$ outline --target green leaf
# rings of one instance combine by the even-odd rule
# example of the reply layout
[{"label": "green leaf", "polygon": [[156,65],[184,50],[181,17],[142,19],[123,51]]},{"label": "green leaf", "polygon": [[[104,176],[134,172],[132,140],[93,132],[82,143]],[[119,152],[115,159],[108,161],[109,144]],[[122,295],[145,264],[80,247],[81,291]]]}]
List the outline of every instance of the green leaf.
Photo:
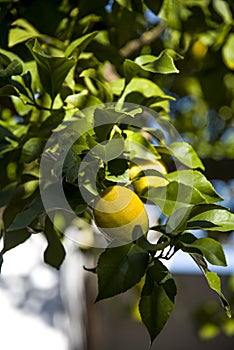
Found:
[{"label": "green leaf", "polygon": [[207,265],[203,257],[192,254],[190,254],[193,259],[200,269],[204,275],[205,276],[210,288],[215,291],[218,295],[222,305],[228,317],[231,318],[231,311],[230,306],[227,300],[223,294],[221,288],[221,284],[219,276],[215,273],[208,270]]},{"label": "green leaf", "polygon": [[0,203],[0,207],[5,207],[9,202],[14,192],[17,185],[17,182],[15,182],[11,181],[7,186],[2,189],[1,190]]},{"label": "green leaf", "polygon": [[129,11],[132,11],[132,7],[131,0],[116,0],[117,3],[121,6],[125,8]]},{"label": "green leaf", "polygon": [[124,75],[126,78],[126,83],[127,83],[134,77],[139,73],[143,74],[143,75],[145,74],[143,69],[135,62],[129,59],[125,59],[124,63],[123,64],[124,71]]},{"label": "green leaf", "polygon": [[190,168],[199,168],[203,170],[205,169],[204,166],[199,158],[197,154],[191,145],[185,142],[175,142],[169,145],[168,148],[171,152],[172,156],[176,157],[181,163],[189,167]]},{"label": "green leaf", "polygon": [[123,90],[124,90],[125,84],[125,79],[123,78],[119,78],[119,79],[111,81],[109,84],[111,90],[114,95],[120,96]]},{"label": "green leaf", "polygon": [[53,224],[49,219],[47,216],[45,224],[45,229],[44,233],[48,243],[48,245],[44,253],[44,262],[57,269],[60,267],[65,258],[66,253],[64,248],[55,230],[54,229]]},{"label": "green leaf", "polygon": [[171,236],[175,236],[184,231],[187,225],[188,216],[189,216],[191,209],[186,206],[184,208],[182,205],[182,207],[176,210],[169,216],[167,221],[166,224],[166,233],[170,234]]},{"label": "green leaf", "polygon": [[145,250],[134,244],[130,243],[131,244],[124,245],[117,247],[109,247],[101,254],[99,258],[97,267],[98,283],[98,295],[96,300],[98,301],[102,299],[108,298],[118,294],[124,292],[133,286],[140,281],[144,274],[147,266],[149,257],[147,252]]},{"label": "green leaf", "polygon": [[15,96],[20,97],[20,94],[18,90],[12,85],[7,84],[7,85],[4,86],[0,88],[0,96]]},{"label": "green leaf", "polygon": [[86,47],[94,38],[97,34],[99,32],[95,31],[97,32],[90,33],[83,36],[71,42],[68,46],[65,51],[65,56],[67,57],[71,56],[75,49],[76,51],[76,56],[77,58],[80,54]]},{"label": "green leaf", "polygon": [[230,212],[227,208],[219,206],[214,205],[202,204],[204,205],[199,205],[194,208],[191,212],[187,228],[190,229],[204,229],[214,231],[226,232],[229,231],[234,230],[234,214]]},{"label": "green leaf", "polygon": [[24,69],[27,64],[27,63],[24,62],[18,55],[11,51],[3,50],[5,49],[0,48],[0,65],[4,66],[2,67],[6,67],[13,61],[18,61],[21,65],[23,69]]},{"label": "green leaf", "polygon": [[232,317],[231,313],[230,306],[227,300],[223,294],[221,290],[221,282],[219,277],[216,273],[208,271],[207,271],[205,276],[206,276],[207,281],[211,289],[215,291],[218,295],[225,310],[228,317],[230,318]]},{"label": "green leaf", "polygon": [[124,142],[123,138],[122,138],[118,137],[120,138],[115,138],[105,142],[105,144],[98,144],[90,151],[95,154],[99,157],[99,158],[105,162],[107,162],[113,159],[117,158],[123,153],[124,149]]},{"label": "green leaf", "polygon": [[[202,238],[198,239],[194,236],[193,235],[189,234],[191,240],[191,236],[193,236],[193,241],[188,243],[186,242],[188,233],[183,234],[181,237],[180,241],[184,247],[181,249],[187,252],[193,253],[193,249],[197,249],[202,253],[208,262],[214,265],[221,266],[227,266],[226,260],[222,246],[219,242],[211,238]],[[191,251],[190,248],[192,248],[192,249]]]},{"label": "green leaf", "polygon": [[151,344],[159,333],[160,333],[168,319],[173,309],[174,305],[174,300],[177,292],[175,284],[171,274],[163,264],[159,261],[154,261],[154,265],[149,268],[146,275],[146,279],[145,284],[142,290],[141,297],[139,305],[139,309],[142,320],[148,331],[151,339]]},{"label": "green leaf", "polygon": [[14,139],[12,140],[18,141],[18,137],[17,137],[10,131],[11,130],[7,128],[2,125],[0,125],[0,140],[2,143],[2,141],[6,139],[4,138]]},{"label": "green leaf", "polygon": [[226,65],[229,69],[234,70],[234,49],[233,51],[234,43],[234,33],[230,33],[222,49],[222,52],[223,60]]},{"label": "green leaf", "polygon": [[53,100],[60,91],[63,83],[68,73],[73,66],[76,62],[75,58],[59,57],[53,57],[48,55],[44,53],[39,44],[37,40],[32,39],[27,42],[27,46],[31,52],[37,64],[39,74],[42,85],[46,92],[50,95]]},{"label": "green leaf", "polygon": [[10,226],[8,227],[8,231],[10,231],[22,229],[30,225],[33,220],[41,214],[44,210],[43,204],[41,200],[40,196],[36,196],[28,208],[17,214],[14,220]]},{"label": "green leaf", "polygon": [[[167,111],[169,110],[168,100],[173,100],[174,98],[165,94],[161,88],[150,80],[143,78],[138,78],[134,77],[127,85],[124,90],[119,101],[120,102],[128,101],[128,95],[132,95],[131,94],[136,92],[141,94],[142,95],[146,98],[151,98],[152,96],[152,104],[154,104],[154,107],[158,105],[162,108]],[[138,101],[139,105],[142,102]]]},{"label": "green leaf", "polygon": [[[65,114],[64,110],[60,110],[58,111],[53,111],[50,116],[48,116],[46,120],[45,119],[41,125],[40,124],[39,132],[42,133],[48,133],[50,134],[52,130],[53,130],[62,123],[62,122],[64,118]],[[44,142],[42,138],[41,142],[39,140],[39,145],[41,144],[41,148],[44,144]],[[30,140],[32,140],[31,138]]]},{"label": "green leaf", "polygon": [[0,66],[5,68],[6,67],[11,63],[11,59],[5,54],[1,52],[1,49],[0,52]]},{"label": "green leaf", "polygon": [[19,19],[18,19],[14,22],[11,24],[16,27],[13,27],[9,32],[9,44],[8,42],[9,47],[12,47],[18,44],[28,40],[32,38],[39,37],[40,33],[26,20],[21,18]]},{"label": "green leaf", "polygon": [[29,163],[38,158],[42,153],[44,149],[46,143],[46,139],[42,139],[38,137],[32,137],[34,138],[30,138],[24,145],[22,149],[21,158],[21,162],[28,163]]},{"label": "green leaf", "polygon": [[109,135],[114,125],[118,123],[124,116],[124,114],[119,112],[112,109],[104,109],[96,108],[94,114],[94,130],[96,135],[98,139],[98,141],[106,141],[109,137]]},{"label": "green leaf", "polygon": [[18,62],[20,61],[13,59],[15,60],[11,61],[7,67],[3,69],[0,69],[0,78],[8,78],[14,75],[19,75],[23,72],[23,68],[21,62]]},{"label": "green leaf", "polygon": [[31,235],[28,229],[26,228],[23,229],[10,231],[5,231],[3,235],[4,245],[3,244],[2,254],[3,254],[21,244],[25,242]]},{"label": "green leaf", "polygon": [[136,240],[136,244],[140,246],[142,249],[153,252],[160,251],[164,249],[170,245],[170,238],[166,236],[163,237],[163,239],[161,239],[161,241],[155,244],[149,242],[145,236],[146,235],[140,235],[140,232],[137,232],[136,235],[137,237],[141,237]]},{"label": "green leaf", "polygon": [[214,0],[213,3],[213,5],[216,11],[223,19],[225,23],[231,24],[233,19],[232,18],[232,13],[230,9],[229,5],[226,1],[222,0]]},{"label": "green leaf", "polygon": [[140,67],[142,69],[149,72],[155,73],[166,74],[179,73],[179,71],[176,67],[172,56],[169,50],[163,50],[158,57],[156,57],[152,55],[143,55],[136,58],[135,61]]},{"label": "green leaf", "polygon": [[141,133],[137,132],[133,132],[128,130],[124,130],[124,134],[128,136],[125,140],[125,152],[129,153],[131,159],[137,158],[142,159],[146,159],[154,161],[155,159],[159,159],[161,158],[159,154],[155,148]]},{"label": "green leaf", "polygon": [[167,175],[168,180],[171,181],[177,181],[184,184],[195,188],[200,192],[201,196],[205,199],[207,203],[213,203],[222,200],[222,199],[215,190],[212,185],[200,171],[194,170],[195,171],[188,169],[190,170],[183,170],[172,172]]},{"label": "green leaf", "polygon": [[[201,203],[205,203],[204,199],[196,189],[177,182],[171,182],[166,186],[155,188],[150,188],[145,199],[151,201],[160,208],[165,215],[169,216],[175,211],[181,208],[184,208],[184,216],[194,205]],[[183,217],[180,218],[183,220]],[[179,223],[177,220],[177,224]]]}]

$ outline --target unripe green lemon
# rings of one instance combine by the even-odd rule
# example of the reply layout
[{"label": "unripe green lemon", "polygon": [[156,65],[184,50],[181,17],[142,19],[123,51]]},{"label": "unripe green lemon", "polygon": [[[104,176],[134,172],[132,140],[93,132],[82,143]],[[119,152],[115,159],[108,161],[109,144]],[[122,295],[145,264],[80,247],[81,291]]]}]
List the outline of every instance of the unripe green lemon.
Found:
[{"label": "unripe green lemon", "polygon": [[133,240],[132,232],[136,225],[140,226],[143,234],[147,234],[149,227],[149,222],[147,213],[143,204],[139,197],[131,190],[125,187],[115,185],[117,186],[112,186],[106,189],[102,192],[101,197],[95,204],[93,213],[95,222],[98,228],[110,239],[119,239],[126,242],[129,242]]},{"label": "unripe green lemon", "polygon": [[134,181],[132,183],[132,184],[136,193],[140,195],[144,194],[149,188],[154,187],[166,186],[169,182],[164,178],[156,175],[150,176],[143,176],[136,180],[133,180],[137,175],[141,172],[145,170],[155,170],[163,174],[163,175],[167,174],[167,171],[165,166],[161,161],[157,160],[153,161],[148,160],[142,161],[137,163],[139,164],[135,164],[133,163],[130,167],[130,179]]}]

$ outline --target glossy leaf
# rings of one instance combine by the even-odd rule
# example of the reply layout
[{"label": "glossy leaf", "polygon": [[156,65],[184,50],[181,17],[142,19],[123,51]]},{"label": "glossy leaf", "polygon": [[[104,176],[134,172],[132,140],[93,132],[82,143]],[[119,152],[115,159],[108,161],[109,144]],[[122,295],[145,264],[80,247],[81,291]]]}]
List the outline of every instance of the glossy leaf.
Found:
[{"label": "glossy leaf", "polygon": [[135,61],[143,70],[154,73],[167,74],[175,73],[179,73],[179,71],[176,67],[172,56],[169,50],[163,50],[158,57],[156,57],[152,55],[143,55],[136,58]]},{"label": "glossy leaf", "polygon": [[222,200],[222,199],[215,190],[212,185],[206,178],[202,173],[196,170],[181,170],[179,171],[173,172],[168,174],[167,177],[170,181],[177,181],[186,185],[189,186],[196,188],[204,198],[207,203],[213,203]]},{"label": "glossy leaf", "polygon": [[123,133],[127,136],[125,140],[125,144],[124,146],[125,150],[129,155],[130,159],[138,158],[139,159],[148,159],[154,161],[156,160],[154,159],[160,159],[160,155],[159,154],[155,148],[141,133],[137,132],[132,132],[127,130]]},{"label": "glossy leaf", "polygon": [[[184,214],[194,206],[200,203],[205,203],[204,199],[201,195],[196,189],[174,181],[170,183],[166,186],[155,188],[150,188],[145,198],[152,202],[160,208],[165,215],[169,216],[175,211],[181,208],[184,208]],[[181,221],[183,218],[181,216]]]},{"label": "glossy leaf", "polygon": [[53,57],[48,55],[44,53],[39,44],[37,40],[31,40],[27,41],[27,46],[30,50],[37,64],[39,74],[42,85],[46,92],[50,95],[53,100],[60,91],[62,84],[70,70],[76,62],[74,58],[58,57]]},{"label": "glossy leaf", "polygon": [[143,74],[144,76],[144,70],[135,62],[129,59],[125,59],[123,66],[124,70],[124,74],[126,78],[126,83],[127,83],[134,77],[141,73],[141,75]]},{"label": "glossy leaf", "polygon": [[152,343],[159,333],[160,333],[168,319],[173,309],[176,293],[177,293],[176,286],[172,277],[172,276],[165,266],[159,261],[154,261],[154,265],[150,267],[147,272],[146,277],[145,283],[142,290],[141,297],[139,305],[139,309],[142,321],[146,327],[149,333],[150,337]]},{"label": "glossy leaf", "polygon": [[229,211],[224,207],[213,205],[200,205],[195,207],[191,213],[190,217],[188,221],[188,225],[187,228],[194,229],[201,229],[203,228],[207,230],[211,230],[224,232],[234,230],[234,214]]},{"label": "glossy leaf", "polygon": [[199,158],[197,154],[191,145],[185,142],[175,142],[171,144],[168,147],[171,152],[172,156],[176,157],[181,163],[189,167],[190,168],[199,168],[203,170],[204,170],[204,166]]},{"label": "glossy leaf", "polygon": [[26,41],[32,38],[39,37],[40,35],[33,25],[32,25],[26,20],[22,18],[20,18],[11,24],[14,26],[9,32],[9,47],[12,47],[18,44]]},{"label": "glossy leaf", "polygon": [[94,39],[98,32],[94,32],[85,35],[71,42],[68,46],[65,51],[65,56],[67,57],[71,56],[75,49],[76,55],[77,58],[80,54],[93,39]]},{"label": "glossy leaf", "polygon": [[[198,249],[206,259],[208,262],[214,265],[223,266],[227,266],[226,260],[222,246],[219,242],[211,238],[201,238],[197,239],[196,237],[191,234],[185,233],[185,234],[181,236],[180,242],[181,242],[183,246],[182,250],[192,253],[194,252],[193,249]],[[193,241],[188,243],[188,234],[190,239],[191,240]]]},{"label": "glossy leaf", "polygon": [[[173,100],[174,98],[165,94],[161,88],[150,80],[144,78],[140,78],[134,77],[127,85],[124,90],[119,101],[121,103],[125,101],[128,102],[128,96],[136,92],[142,94],[145,98],[149,98],[154,97],[152,104],[154,103],[154,106],[158,105],[159,106],[167,111],[168,111],[169,107],[167,99],[168,100]],[[138,101],[139,105],[142,101]]]},{"label": "glossy leaf", "polygon": [[147,266],[149,257],[147,252],[140,247],[134,244],[130,243],[131,244],[123,245],[118,247],[108,248],[100,255],[97,266],[98,284],[98,292],[97,301],[103,299],[111,297],[120,293],[124,292],[133,286],[140,281],[144,274]]}]

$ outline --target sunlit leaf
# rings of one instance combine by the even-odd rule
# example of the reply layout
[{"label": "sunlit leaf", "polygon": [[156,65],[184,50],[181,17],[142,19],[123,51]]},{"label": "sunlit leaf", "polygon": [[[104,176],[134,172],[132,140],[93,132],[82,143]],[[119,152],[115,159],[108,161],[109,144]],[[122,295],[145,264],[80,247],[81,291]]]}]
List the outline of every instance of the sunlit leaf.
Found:
[{"label": "sunlit leaf", "polygon": [[173,57],[170,55],[169,51],[165,50],[163,51],[162,51],[158,57],[156,57],[152,55],[143,55],[136,58],[135,61],[143,70],[154,73],[167,74],[175,73],[179,73],[179,71],[176,67],[174,63]]},{"label": "sunlit leaf", "polygon": [[9,34],[9,47],[12,47],[18,44],[26,41],[32,38],[39,37],[40,33],[36,30],[34,26],[29,23],[26,19],[22,18],[18,19],[14,22],[12,24],[14,27],[10,29]]},{"label": "sunlit leaf", "polygon": [[187,227],[191,229],[197,229],[195,228],[201,229],[203,228],[207,230],[211,230],[224,232],[234,230],[234,214],[229,211],[224,207],[213,205],[199,205],[194,208],[191,212],[190,218],[189,218]]},{"label": "sunlit leaf", "polygon": [[[193,249],[198,249],[204,256],[208,262],[214,265],[222,266],[226,266],[226,260],[222,246],[219,242],[211,238],[201,238],[197,239],[196,237],[191,234],[187,233],[185,233],[185,234],[181,236],[180,241],[182,243],[183,247],[182,249],[187,252],[194,253]],[[189,238],[190,242],[188,242],[188,236],[189,234]]]},{"label": "sunlit leaf", "polygon": [[218,295],[222,303],[228,317],[231,318],[231,313],[230,306],[226,298],[223,294],[221,290],[221,283],[220,278],[217,274],[213,272],[207,271],[206,274],[206,278],[209,285],[211,289],[215,291]]},{"label": "sunlit leaf", "polygon": [[213,203],[222,200],[222,199],[215,190],[212,185],[206,178],[202,173],[196,170],[179,170],[181,171],[172,172],[167,175],[167,178],[171,181],[175,180],[188,186],[194,187],[199,191],[206,201],[208,203]]},{"label": "sunlit leaf", "polygon": [[174,156],[183,164],[184,164],[190,168],[199,168],[203,170],[204,170],[204,166],[199,158],[197,154],[191,145],[185,142],[175,142],[171,144],[168,147],[172,154]]},{"label": "sunlit leaf", "polygon": [[71,42],[68,46],[65,51],[65,56],[67,57],[71,56],[74,50],[76,50],[76,56],[77,58],[80,54],[86,47],[94,38],[97,34],[99,32],[94,32],[85,35]]},{"label": "sunlit leaf", "polygon": [[229,69],[234,70],[234,49],[233,51],[234,43],[234,33],[230,33],[222,49],[222,52],[223,60],[226,65]]},{"label": "sunlit leaf", "polygon": [[[146,198],[147,199],[152,202],[160,208],[165,215],[169,216],[175,211],[181,208],[184,208],[184,214],[194,206],[200,203],[206,203],[204,199],[201,195],[196,189],[177,182],[171,182],[166,186],[155,188],[149,188]],[[183,220],[183,217],[180,218]]]}]

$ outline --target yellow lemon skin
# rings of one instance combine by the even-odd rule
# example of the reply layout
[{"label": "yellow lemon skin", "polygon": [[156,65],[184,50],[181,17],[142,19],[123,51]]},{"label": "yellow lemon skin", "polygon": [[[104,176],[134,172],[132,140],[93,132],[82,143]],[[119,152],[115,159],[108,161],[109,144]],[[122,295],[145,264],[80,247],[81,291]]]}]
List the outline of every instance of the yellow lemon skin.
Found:
[{"label": "yellow lemon skin", "polygon": [[136,193],[140,195],[142,195],[147,192],[149,188],[156,187],[165,186],[169,183],[168,182],[165,178],[158,176],[143,176],[137,180],[133,180],[138,174],[142,171],[147,170],[155,170],[163,174],[163,175],[167,174],[167,171],[165,165],[160,161],[154,160],[156,161],[141,161],[140,163],[136,164],[132,164],[130,167],[130,179],[133,181],[132,184]]},{"label": "yellow lemon skin", "polygon": [[132,232],[136,225],[140,225],[143,234],[147,234],[149,227],[149,222],[147,213],[143,204],[139,197],[131,190],[125,187],[116,185],[105,189],[101,195],[101,198],[96,202],[93,213],[95,222],[98,228],[110,239],[119,239],[122,241],[129,242],[133,240]]},{"label": "yellow lemon skin", "polygon": [[208,47],[200,40],[198,40],[193,44],[192,49],[192,53],[195,58],[199,60],[203,59],[205,56],[208,50]]}]

